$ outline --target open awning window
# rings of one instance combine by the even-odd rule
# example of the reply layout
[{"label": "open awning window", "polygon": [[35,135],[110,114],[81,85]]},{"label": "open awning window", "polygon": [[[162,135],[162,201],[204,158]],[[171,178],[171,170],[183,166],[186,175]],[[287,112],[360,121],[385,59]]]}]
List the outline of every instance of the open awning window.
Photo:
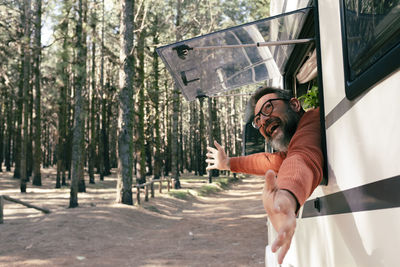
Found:
[{"label": "open awning window", "polygon": [[203,96],[211,96],[243,86],[268,80],[281,79],[288,59],[296,43],[309,42],[313,39],[298,39],[299,35],[311,7],[302,9],[253,22],[216,32],[157,48],[158,53],[176,82],[177,87],[181,90],[185,98],[190,101]]}]

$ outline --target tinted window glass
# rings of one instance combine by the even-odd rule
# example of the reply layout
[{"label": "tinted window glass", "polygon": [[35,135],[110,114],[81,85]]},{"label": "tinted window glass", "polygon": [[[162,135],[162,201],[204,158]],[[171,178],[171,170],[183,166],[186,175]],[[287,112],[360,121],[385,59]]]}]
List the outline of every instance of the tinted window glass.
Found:
[{"label": "tinted window glass", "polygon": [[391,49],[397,45],[400,41],[400,0],[344,0],[344,7],[346,38],[348,63],[349,71],[348,80],[352,81],[377,61]]}]

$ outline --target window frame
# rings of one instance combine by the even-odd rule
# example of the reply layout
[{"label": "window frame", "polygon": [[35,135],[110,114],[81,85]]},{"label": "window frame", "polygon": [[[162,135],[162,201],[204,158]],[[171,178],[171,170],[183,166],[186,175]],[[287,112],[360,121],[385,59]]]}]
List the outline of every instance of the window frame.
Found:
[{"label": "window frame", "polygon": [[370,66],[359,74],[354,80],[350,80],[350,71],[348,51],[347,40],[345,5],[345,0],[340,0],[340,10],[342,45],[343,63],[345,83],[345,90],[346,96],[349,100],[353,100],[367,90],[371,88],[379,82],[400,68],[400,61],[398,60],[400,57],[400,43],[397,44],[379,59],[377,60]]},{"label": "window frame", "polygon": [[299,38],[304,38],[304,36],[314,36],[315,40],[314,44],[302,45],[296,45],[292,53],[292,55],[288,60],[285,70],[283,79],[284,83],[284,88],[290,90],[294,93],[296,86],[296,75],[302,65],[305,61],[307,54],[315,48],[317,55],[317,80],[319,95],[320,122],[321,132],[321,148],[324,160],[323,171],[323,177],[320,185],[328,185],[329,178],[328,175],[328,163],[326,137],[325,117],[324,98],[323,77],[322,68],[321,57],[320,34],[319,22],[318,1],[314,1],[314,6],[304,24],[302,31],[299,36]]}]

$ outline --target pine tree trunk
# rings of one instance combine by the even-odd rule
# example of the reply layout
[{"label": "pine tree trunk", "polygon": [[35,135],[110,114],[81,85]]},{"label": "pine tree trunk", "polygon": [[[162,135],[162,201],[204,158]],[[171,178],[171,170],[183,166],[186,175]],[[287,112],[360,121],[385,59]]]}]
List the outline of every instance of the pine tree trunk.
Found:
[{"label": "pine tree trunk", "polygon": [[120,109],[119,107],[118,146],[118,170],[117,193],[117,197],[116,202],[131,205],[133,204],[132,191],[133,152],[133,109],[134,97],[133,90],[134,65],[133,48],[133,39],[134,23],[133,18],[134,4],[134,0],[121,0],[120,45],[120,52],[119,89]]},{"label": "pine tree trunk", "polygon": [[199,175],[202,176],[205,174],[205,157],[204,159],[205,153],[205,148],[204,141],[207,140],[203,137],[205,137],[204,128],[205,130],[204,115],[204,111],[203,113],[204,107],[203,102],[204,98],[200,98],[199,100],[200,104],[199,113],[199,122],[200,120],[199,133],[198,140],[197,140],[199,148],[198,149],[198,159],[197,159],[199,163]]},{"label": "pine tree trunk", "polygon": [[110,122],[109,117],[113,115],[109,113],[108,106],[110,105],[108,104],[109,98],[109,93],[111,89],[109,82],[105,87],[106,92],[101,104],[102,118],[102,127],[101,132],[103,151],[103,177],[111,174],[110,169],[111,171],[110,162],[110,157],[109,136],[109,129],[110,125],[109,124]]},{"label": "pine tree trunk", "polygon": [[[106,97],[102,100],[102,134],[103,154],[103,177],[111,174],[110,169],[111,169],[110,165],[109,150],[109,134],[108,136],[109,130],[109,118],[107,101],[108,102],[107,94],[106,93]],[[109,85],[106,87],[107,91],[107,93],[110,89]]]},{"label": "pine tree trunk", "polygon": [[[14,101],[6,101],[5,104],[5,109],[7,113],[6,117],[7,123],[6,135],[5,142],[6,140],[5,149],[5,161],[6,171],[11,171],[11,165],[12,165],[11,161],[11,157],[12,143],[11,144],[13,133],[14,133],[13,128],[14,123],[13,122],[12,117],[13,119],[13,105]],[[12,99],[10,98],[9,97],[9,92],[7,92],[5,99]]]},{"label": "pine tree trunk", "polygon": [[21,54],[21,66],[20,77],[18,87],[17,99],[16,103],[17,109],[17,113],[15,114],[16,118],[17,125],[13,142],[14,146],[13,147],[13,161],[15,162],[14,173],[13,177],[20,180],[21,174],[21,158],[22,138],[21,140],[22,130],[23,104],[24,104],[23,100],[24,92],[24,75],[23,71],[25,67],[24,66],[24,57],[25,59],[24,52],[25,54],[24,48],[20,48],[22,49]]},{"label": "pine tree trunk", "polygon": [[97,105],[97,109],[101,111],[96,117],[96,123],[97,121],[96,130],[96,141],[98,145],[98,153],[96,159],[96,163],[97,173],[100,174],[100,180],[102,181],[104,178],[102,170],[103,168],[103,156],[102,158],[103,150],[103,146],[101,129],[102,125],[102,105],[101,103],[103,102],[104,86],[99,96],[99,102]]},{"label": "pine tree trunk", "polygon": [[[105,21],[105,9],[104,0],[102,0],[102,24],[101,47],[101,52],[100,75],[100,91],[101,89],[99,100],[98,107],[99,105],[98,109],[101,110],[101,114],[104,114],[104,101],[103,96],[105,91],[104,80],[104,39],[105,25],[104,27]],[[97,118],[97,137],[98,151],[99,151],[96,162],[97,168],[98,173],[100,173],[100,181],[104,181],[104,175],[103,171],[104,159],[103,155],[105,150],[103,146],[104,144],[101,137],[102,136],[100,126],[101,128],[100,119],[100,115],[98,115]]]},{"label": "pine tree trunk", "polygon": [[47,148],[46,163],[46,167],[50,167],[48,166],[53,165],[52,157],[53,149],[53,144],[50,139],[50,126],[51,125],[47,124],[46,131],[46,142]]},{"label": "pine tree trunk", "polygon": [[137,183],[141,184],[146,182],[146,162],[145,145],[144,122],[144,118],[145,114],[144,105],[145,98],[144,93],[145,88],[144,87],[144,50],[146,33],[144,29],[139,33],[138,47],[137,45],[138,64],[139,62],[138,71],[138,80],[137,82],[139,91],[138,108],[137,112],[138,116],[137,135],[137,150],[136,152],[138,164],[138,174]]},{"label": "pine tree trunk", "polygon": [[[100,175],[100,180],[103,181],[104,179],[105,170],[104,165],[104,157],[105,151],[104,142],[105,136],[104,129],[105,125],[104,104],[102,104],[106,101],[104,95],[104,90],[103,93],[100,99],[101,103],[99,103],[99,110],[101,110],[101,114],[99,114],[98,119],[98,124],[99,122],[98,129],[98,142],[99,146],[98,165],[98,172]],[[105,89],[104,87],[103,90]]]},{"label": "pine tree trunk", "polygon": [[164,134],[166,140],[164,142],[165,149],[164,150],[164,176],[168,176],[169,173],[171,169],[171,127],[170,114],[170,103],[169,99],[171,99],[168,88],[168,83],[166,79],[164,82],[164,87],[166,103],[165,105],[163,114],[164,114],[163,124]]},{"label": "pine tree trunk", "polygon": [[[216,140],[219,144],[223,143],[221,141],[221,132],[220,127],[221,123],[219,119],[219,117],[217,113],[218,112],[217,105],[217,99],[215,98],[212,99],[211,119],[213,125],[212,130],[213,139]],[[217,170],[212,170],[213,174],[213,177],[218,177],[219,175],[219,171]],[[224,139],[227,140],[227,138]]]},{"label": "pine tree trunk", "polygon": [[191,147],[190,151],[190,155],[192,155],[190,161],[190,171],[194,171],[196,176],[198,173],[197,162],[196,158],[197,158],[196,137],[198,131],[197,124],[198,120],[196,118],[197,111],[196,108],[196,101],[192,101],[190,104],[190,128],[195,129],[197,130],[191,131],[190,132],[190,147]]},{"label": "pine tree trunk", "polygon": [[[214,143],[213,128],[213,120],[212,99],[209,97],[207,98],[208,102],[208,111],[209,115],[208,136],[208,140],[209,146],[214,146],[213,143]],[[213,170],[212,170],[208,172],[209,182],[210,183],[212,183],[212,178],[214,175],[214,174]]]},{"label": "pine tree trunk", "polygon": [[78,0],[78,19],[76,27],[76,32],[77,40],[76,44],[77,52],[75,85],[75,97],[74,120],[72,150],[72,174],[71,181],[70,202],[69,207],[73,208],[78,206],[78,200],[79,180],[82,174],[81,171],[81,166],[83,159],[82,149],[83,145],[85,115],[82,91],[85,81],[86,67],[85,52],[83,36],[83,0]]},{"label": "pine tree trunk", "polygon": [[[96,97],[97,93],[96,84],[96,39],[96,24],[97,20],[96,15],[96,11],[97,10],[93,9],[91,14],[92,40],[92,55],[91,78],[91,95],[90,118],[90,139],[89,148],[88,163],[89,181],[90,185],[95,183],[94,172],[94,166],[96,154]],[[95,0],[93,5],[96,5],[96,0]]]},{"label": "pine tree trunk", "polygon": [[[197,171],[195,167],[195,155],[196,157],[195,150],[195,135],[196,131],[190,131],[189,134],[189,155],[191,155],[189,161],[189,172],[195,171],[195,175],[197,172]],[[190,119],[189,126],[191,129],[197,129],[195,123],[196,122],[194,118],[195,116],[195,101],[191,101],[193,102],[189,103],[190,107],[189,108]]]},{"label": "pine tree trunk", "polygon": [[[28,131],[27,148],[26,163],[27,173],[27,177],[26,181],[29,182],[32,175],[33,167],[33,101],[33,96],[32,87],[29,81],[28,94],[27,93],[28,98],[28,109],[27,107],[28,115]],[[29,79],[31,79],[31,68],[29,65]]]},{"label": "pine tree trunk", "polygon": [[[113,168],[117,168],[118,163],[117,162],[117,155],[116,151],[117,145],[117,131],[111,130],[112,129],[117,129],[118,125],[118,121],[114,119],[113,115],[118,113],[114,111],[118,109],[116,103],[115,105],[111,99],[110,100],[107,105],[107,122],[108,122],[106,126],[108,139],[107,138],[108,144],[108,151],[109,151],[107,160],[108,162],[108,174],[111,174],[111,169]],[[113,84],[110,89],[114,92],[115,88]]]},{"label": "pine tree trunk", "polygon": [[42,3],[41,0],[36,0],[36,10],[35,33],[35,63],[34,67],[36,96],[35,99],[35,119],[34,123],[35,127],[34,136],[34,166],[33,171],[34,169],[33,185],[41,186],[42,185],[40,168],[42,160],[41,139],[41,131],[42,133],[41,124],[41,87],[40,83],[41,79],[40,75],[41,47],[41,7]]},{"label": "pine tree trunk", "polygon": [[[176,85],[174,85],[173,93],[172,95],[173,107],[172,128],[171,161],[172,176],[175,180],[175,189],[181,188],[179,178],[179,164],[178,159],[179,161],[178,134],[179,110],[180,102],[180,98],[179,91]],[[181,37],[180,31],[179,26],[180,28],[181,12],[181,0],[177,0],[176,30],[176,41],[180,41]]]},{"label": "pine tree trunk", "polygon": [[29,115],[28,111],[29,91],[30,83],[29,85],[30,77],[30,18],[31,0],[24,0],[24,38],[23,47],[24,51],[23,84],[23,97],[22,95],[23,103],[23,110],[22,108],[23,119],[22,123],[23,127],[21,138],[21,162],[20,185],[20,190],[23,194],[26,192],[27,170],[27,163],[28,135],[28,123]]},{"label": "pine tree trunk", "polygon": [[[95,65],[94,54],[95,52],[92,52],[92,86],[91,85],[92,91],[91,95],[90,118],[90,141],[89,146],[88,165],[89,181],[90,185],[95,183],[94,172],[94,168],[96,153],[96,109],[95,76],[95,70],[94,63]],[[95,51],[95,46],[93,43],[92,49]]]},{"label": "pine tree trunk", "polygon": [[68,48],[69,44],[68,35],[68,29],[69,27],[68,18],[70,11],[70,7],[69,0],[64,0],[63,5],[64,18],[59,27],[63,35],[63,41],[61,55],[61,62],[57,66],[57,72],[60,76],[61,84],[60,88],[60,92],[58,104],[58,137],[56,150],[57,154],[57,165],[56,188],[61,188],[61,185],[66,185],[65,176],[66,167],[67,163],[67,151],[68,147],[66,143],[67,141],[67,99],[69,83],[68,67],[69,65],[69,53]]},{"label": "pine tree trunk", "polygon": [[179,116],[180,117],[178,127],[178,138],[179,142],[178,149],[178,162],[181,164],[178,164],[180,173],[183,173],[184,169],[184,157],[183,148],[185,144],[183,138],[183,113],[184,113],[182,109],[183,109],[183,105],[180,105]]},{"label": "pine tree trunk", "polygon": [[[153,81],[153,101],[155,116],[154,132],[155,138],[155,145],[154,166],[154,179],[160,179],[161,175],[161,147],[160,124],[159,98],[159,59],[155,48],[154,47],[153,56],[153,72],[154,76]],[[157,28],[158,27],[154,26],[153,39],[153,43],[156,48],[159,43],[158,38]],[[158,19],[156,16],[155,21],[155,25],[159,24],[158,23]]]},{"label": "pine tree trunk", "polygon": [[65,132],[64,151],[63,151],[65,159],[64,162],[64,170],[62,177],[62,185],[66,185],[65,181],[66,177],[66,171],[68,171],[68,180],[71,180],[72,168],[72,147],[73,137],[74,117],[74,109],[71,98],[73,87],[68,85],[67,89],[66,106],[66,112],[65,110],[66,118],[65,123],[66,129],[65,127]]},{"label": "pine tree trunk", "polygon": [[[86,160],[86,153],[85,132],[85,122],[87,117],[86,114],[86,110],[88,110],[88,101],[84,97],[84,95],[88,95],[86,83],[87,83],[86,67],[87,65],[87,46],[86,42],[87,38],[87,33],[86,29],[87,21],[87,0],[82,0],[82,14],[83,18],[82,25],[82,55],[83,57],[79,63],[83,63],[82,68],[79,72],[85,72],[82,75],[82,81],[81,83],[82,87],[81,92],[82,90],[82,108],[84,115],[82,119],[81,127],[82,127],[81,153],[80,172],[79,177],[78,188],[78,192],[86,192],[86,187],[84,177],[84,168]],[[78,53],[79,56],[79,50]]]},{"label": "pine tree trunk", "polygon": [[179,110],[179,94],[178,89],[175,84],[173,94],[173,112],[172,123],[171,152],[171,166],[172,176],[175,180],[175,189],[179,189],[180,187],[179,174],[179,165],[178,161],[179,157],[178,152],[178,132]]},{"label": "pine tree trunk", "polygon": [[[153,161],[152,163],[153,157],[152,149],[154,146],[154,139],[153,128],[153,124],[147,123],[147,127],[145,127],[145,141],[146,169],[146,175],[153,175]],[[145,101],[145,121],[150,122],[150,121],[154,121],[152,117],[151,111],[152,107],[149,101]],[[149,85],[149,81],[147,81],[146,89],[148,96],[151,94],[151,86]]]},{"label": "pine tree trunk", "polygon": [[44,168],[48,168],[47,154],[49,153],[48,138],[48,130],[49,126],[44,116],[44,128],[42,133],[43,135],[43,145],[44,149],[42,151],[42,167]]},{"label": "pine tree trunk", "polygon": [[6,117],[4,113],[6,112],[5,109],[4,107],[3,109],[3,96],[4,95],[0,94],[0,172],[3,172],[2,163],[3,165],[4,155],[4,130],[5,120],[4,118]]}]

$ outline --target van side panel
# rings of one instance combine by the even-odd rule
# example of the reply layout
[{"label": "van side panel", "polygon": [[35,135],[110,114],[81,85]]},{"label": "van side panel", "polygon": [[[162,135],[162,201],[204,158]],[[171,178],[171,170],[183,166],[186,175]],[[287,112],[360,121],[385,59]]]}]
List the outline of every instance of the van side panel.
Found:
[{"label": "van side panel", "polygon": [[[361,192],[371,184],[384,185],[386,180],[395,180],[397,186],[400,173],[400,70],[396,71],[351,101],[346,98],[343,64],[340,10],[340,1],[318,1],[321,52],[322,76],[324,95],[326,135],[328,167],[328,186],[320,185],[308,200],[313,201],[317,198],[323,198],[345,190],[357,189]],[[332,214],[301,218],[305,208],[301,208],[292,245],[282,266],[294,266],[298,267],[321,266],[398,266],[398,244],[400,244],[400,216],[399,197],[383,208],[359,210],[351,213],[352,209]],[[380,194],[394,190],[383,187],[377,189],[374,198],[363,198],[371,208],[374,201],[379,201]],[[346,205],[360,199],[348,199],[359,196],[346,195],[342,200]],[[271,233],[268,239],[273,240],[275,233]],[[383,195],[381,201],[387,201]]]},{"label": "van side panel", "polygon": [[[388,77],[371,90],[364,94],[356,103],[331,125],[327,127],[326,134],[327,147],[329,163],[328,168],[330,184],[337,183],[338,189],[343,190],[379,180],[393,177],[400,174],[400,162],[399,158],[400,150],[400,122],[399,118],[400,114],[400,106],[398,103],[400,99],[400,93],[399,89],[400,81],[400,71]],[[325,87],[325,90],[330,90],[330,87]]]},{"label": "van side panel", "polygon": [[342,45],[340,18],[340,8],[339,1],[319,1],[318,4],[320,35],[321,57],[323,77],[322,78],[324,88],[331,88],[334,90],[324,89],[324,96],[325,114],[328,114],[345,96],[345,90],[343,66]]}]

